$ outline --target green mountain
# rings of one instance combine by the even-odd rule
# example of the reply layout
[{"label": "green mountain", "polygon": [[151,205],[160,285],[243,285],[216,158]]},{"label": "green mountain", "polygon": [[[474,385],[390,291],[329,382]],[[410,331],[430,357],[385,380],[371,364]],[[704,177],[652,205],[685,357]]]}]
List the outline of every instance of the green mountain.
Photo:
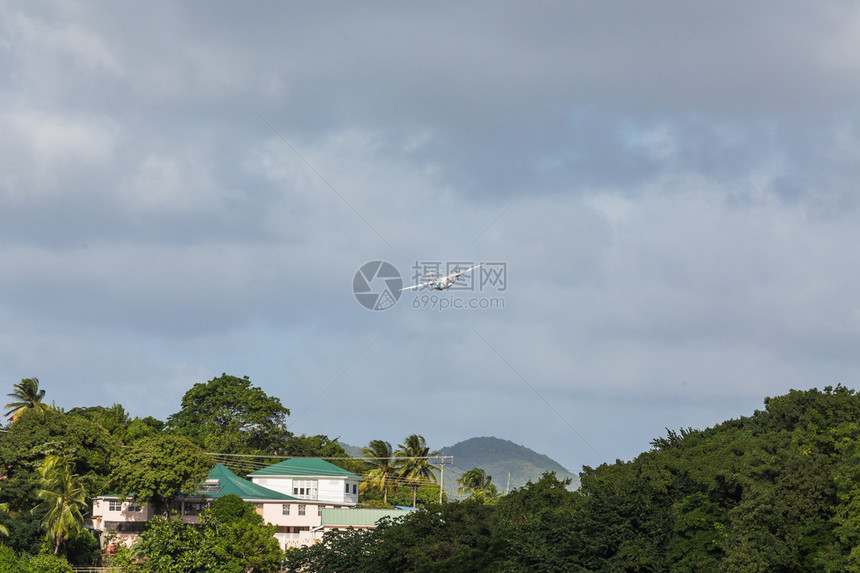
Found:
[{"label": "green mountain", "polygon": [[[445,492],[449,499],[456,499],[458,487],[457,482],[464,472],[476,467],[483,469],[490,476],[500,493],[526,485],[529,481],[536,482],[544,472],[554,471],[559,479],[571,479],[570,489],[579,488],[579,477],[549,457],[523,446],[510,441],[493,437],[476,437],[439,449],[444,456],[453,456],[453,463],[446,463],[444,467],[443,483]],[[337,440],[348,454],[354,457],[361,457],[361,448]],[[508,473],[510,473],[510,483],[508,484]]]},{"label": "green mountain", "polygon": [[[481,468],[489,475],[500,492],[524,486],[530,481],[535,482],[547,471],[554,471],[559,479],[571,478],[571,490],[579,486],[579,478],[557,462],[547,456],[511,441],[492,437],[475,437],[440,449],[444,456],[453,456],[453,464],[444,466],[444,490],[451,500],[456,498],[458,487],[456,481],[464,472],[476,467]],[[508,486],[508,476],[510,472],[510,482]]]},{"label": "green mountain", "polygon": [[349,456],[353,457],[358,458],[362,457],[362,448],[357,446],[350,445],[338,439],[337,442],[344,450]]}]

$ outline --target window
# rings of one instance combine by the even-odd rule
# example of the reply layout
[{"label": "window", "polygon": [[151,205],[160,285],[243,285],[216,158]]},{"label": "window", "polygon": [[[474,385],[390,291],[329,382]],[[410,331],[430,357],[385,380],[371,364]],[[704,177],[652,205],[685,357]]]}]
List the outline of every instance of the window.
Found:
[{"label": "window", "polygon": [[184,515],[197,515],[203,512],[206,508],[206,503],[202,502],[186,502],[184,505]]},{"label": "window", "polygon": [[120,533],[140,533],[144,522],[105,522],[105,530]]},{"label": "window", "polygon": [[353,484],[352,487],[352,492],[353,494],[357,494],[357,484]]},{"label": "window", "polygon": [[290,515],[290,504],[282,504],[282,515]]},{"label": "window", "polygon": [[345,484],[345,493],[350,493],[350,484],[346,483],[348,484]]},{"label": "window", "polygon": [[304,516],[306,513],[306,505],[301,504],[299,505],[298,506],[298,515],[300,516]]},{"label": "window", "polygon": [[116,500],[110,500],[109,503],[109,511],[115,512],[118,511],[122,511],[122,503]]},{"label": "window", "polygon": [[128,505],[127,511],[132,512],[138,512],[142,511],[142,509],[135,501],[131,501]]},{"label": "window", "polygon": [[293,496],[302,499],[316,500],[318,497],[318,484],[317,480],[293,480]]}]

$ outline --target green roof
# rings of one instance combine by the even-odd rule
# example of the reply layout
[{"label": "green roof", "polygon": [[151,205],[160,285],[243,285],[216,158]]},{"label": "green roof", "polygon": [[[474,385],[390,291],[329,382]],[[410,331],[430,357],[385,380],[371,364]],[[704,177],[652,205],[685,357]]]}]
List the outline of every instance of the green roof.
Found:
[{"label": "green roof", "polygon": [[[206,483],[201,488],[204,497],[218,498],[230,494],[239,495],[243,500],[266,501],[297,501],[297,498],[272,490],[239,477],[222,464],[217,464],[209,474]],[[209,484],[213,480],[217,480],[218,486],[213,487]]]},{"label": "green roof", "polygon": [[378,521],[384,517],[398,518],[409,514],[412,510],[384,509],[367,509],[345,508],[323,508],[322,513],[322,526],[365,527],[372,527],[376,525]]},{"label": "green roof", "polygon": [[[209,473],[205,482],[199,486],[199,490],[192,494],[180,494],[175,497],[179,499],[195,499],[204,498],[216,499],[229,494],[237,495],[246,501],[305,501],[298,498],[272,490],[242,478],[234,473],[222,464],[217,464]],[[118,494],[105,494],[96,497],[106,499],[120,499]],[[128,499],[134,499],[136,495],[128,495]]]},{"label": "green roof", "polygon": [[266,476],[337,477],[356,479],[361,479],[359,476],[321,459],[311,458],[292,458],[251,473],[249,476],[257,477]]}]

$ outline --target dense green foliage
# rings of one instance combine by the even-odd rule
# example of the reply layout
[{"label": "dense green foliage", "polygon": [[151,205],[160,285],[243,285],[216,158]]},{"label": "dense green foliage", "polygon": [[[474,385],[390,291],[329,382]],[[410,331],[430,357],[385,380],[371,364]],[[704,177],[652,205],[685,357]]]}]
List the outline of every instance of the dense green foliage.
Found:
[{"label": "dense green foliage", "polygon": [[[171,497],[196,490],[213,463],[204,446],[261,455],[273,451],[310,456],[343,457],[342,466],[366,475],[363,500],[384,505],[414,503],[422,507],[396,522],[384,520],[377,529],[328,532],[320,544],[287,552],[287,568],[294,571],[787,571],[860,571],[860,395],[842,386],[793,392],[765,400],[765,409],[705,430],[669,430],[633,461],[582,468],[580,489],[571,492],[570,481],[549,473],[499,498],[484,467],[474,467],[458,480],[466,501],[437,504],[439,490],[429,458],[434,455],[420,435],[410,435],[394,452],[388,443],[375,439],[365,451],[377,459],[361,462],[348,458],[340,445],[325,436],[292,436],[284,425],[287,409],[245,379],[225,375],[190,389],[180,411],[166,425],[154,419],[132,419],[121,405],[76,408],[69,412],[38,406],[44,394],[33,381],[16,385],[15,397],[25,406],[9,404],[14,419],[0,436],[0,570],[13,572],[70,571],[70,564],[94,565],[97,541],[80,527],[94,495],[111,491],[170,506]],[[123,552],[114,563],[143,571],[276,571],[283,556],[269,527],[251,506],[233,496],[224,496],[202,515],[199,527],[163,518],[151,521],[131,553]]]},{"label": "dense green foliage", "polygon": [[141,439],[123,451],[122,456],[116,456],[112,475],[115,491],[122,496],[135,495],[139,499],[145,501],[153,501],[157,507],[164,510],[169,514],[171,503],[174,497],[181,493],[194,493],[213,465],[210,457],[203,453],[199,447],[184,437],[171,435],[159,435]]},{"label": "dense green foliage", "polygon": [[489,499],[495,498],[498,493],[496,487],[492,482],[492,478],[481,468],[476,467],[465,472],[457,481],[459,486],[458,491],[458,495],[476,496]]},{"label": "dense green foliage", "polygon": [[44,553],[33,556],[25,555],[19,557],[11,548],[4,546],[0,546],[0,570],[4,573],[73,573],[73,569],[70,563],[63,557]]},{"label": "dense green foliage", "polygon": [[195,384],[182,398],[182,409],[168,419],[168,428],[174,433],[185,436],[199,443],[206,451],[226,453],[260,453],[280,455],[286,453],[288,440],[291,435],[286,428],[285,421],[290,412],[277,398],[269,396],[258,387],[253,386],[247,377],[240,378],[223,374],[207,382]]},{"label": "dense green foliage", "polygon": [[[19,553],[36,554],[41,551],[45,537],[44,522],[48,508],[39,497],[42,477],[37,470],[47,456],[60,456],[68,462],[85,494],[86,506],[90,506],[91,496],[108,490],[112,456],[119,448],[119,443],[103,428],[94,422],[53,409],[44,410],[27,409],[0,436],[0,463],[5,470],[0,497],[0,503],[5,504],[7,511],[0,511],[0,520],[9,531],[8,537],[3,537],[2,542]],[[82,565],[90,565],[92,536],[88,535],[65,541],[61,551],[80,556]]]},{"label": "dense green foliage", "polygon": [[74,408],[67,413],[85,418],[101,426],[112,436],[124,445],[128,445],[141,438],[156,435],[165,427],[164,423],[152,417],[138,418],[131,418],[122,405],[115,404],[110,407],[95,406],[91,407],[80,407]]},{"label": "dense green foliage", "polygon": [[633,460],[583,469],[579,491],[572,492],[551,473],[489,505],[474,499],[421,509],[396,524],[388,524],[371,532],[355,532],[327,536],[321,545],[291,553],[288,560],[291,570],[332,571],[336,570],[457,571],[860,571],[860,396],[841,386],[822,390],[793,391],[784,396],[766,399],[764,411],[702,431],[685,429],[654,440],[652,449]]},{"label": "dense green foliage", "polygon": [[65,540],[78,538],[83,531],[84,521],[83,514],[88,509],[86,494],[79,476],[73,473],[71,462],[60,456],[52,455],[46,457],[38,469],[40,477],[40,488],[37,494],[42,503],[38,506],[46,511],[42,523],[48,538],[54,542],[54,554],[58,553],[61,545]]},{"label": "dense green foliage", "polygon": [[235,496],[223,496],[202,514],[200,527],[186,524],[179,520],[166,520],[158,519],[150,521],[124,564],[129,571],[176,573],[204,573],[214,571],[221,573],[273,573],[279,570],[283,554],[274,536],[275,527],[263,524],[262,518],[254,511],[254,507]]}]

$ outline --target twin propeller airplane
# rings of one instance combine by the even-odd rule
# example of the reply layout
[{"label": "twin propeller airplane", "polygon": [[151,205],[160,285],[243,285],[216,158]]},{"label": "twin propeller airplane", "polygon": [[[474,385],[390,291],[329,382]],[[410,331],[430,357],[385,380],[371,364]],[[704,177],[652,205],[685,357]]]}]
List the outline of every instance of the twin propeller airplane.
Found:
[{"label": "twin propeller airplane", "polygon": [[414,285],[400,289],[401,291],[413,289],[418,289],[427,286],[439,291],[451,288],[456,282],[458,278],[484,265],[484,262],[468,269],[458,271],[443,277],[436,277],[433,273],[426,275],[424,275],[420,278],[425,278],[430,277],[430,280]]}]

